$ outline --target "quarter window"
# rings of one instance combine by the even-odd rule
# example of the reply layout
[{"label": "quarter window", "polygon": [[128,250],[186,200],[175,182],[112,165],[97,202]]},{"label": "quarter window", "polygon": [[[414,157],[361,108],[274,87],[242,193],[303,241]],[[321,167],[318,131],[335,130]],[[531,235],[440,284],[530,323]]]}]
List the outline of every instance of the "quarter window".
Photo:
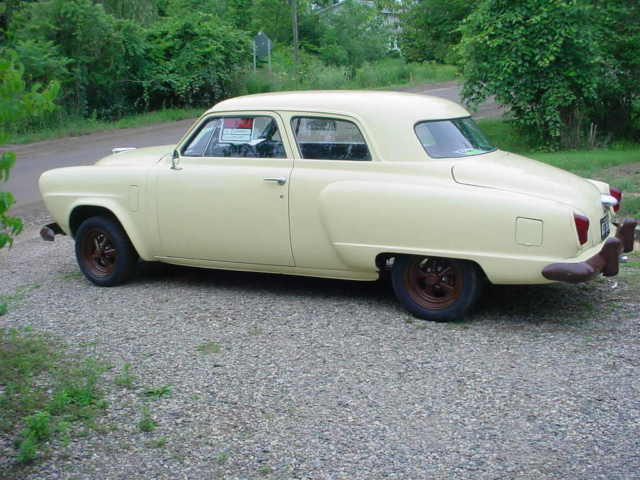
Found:
[{"label": "quarter window", "polygon": [[205,122],[182,151],[183,156],[198,157],[248,157],[271,158],[286,158],[286,153],[277,124],[274,118],[267,116],[251,116],[247,117],[220,117],[212,118]]},{"label": "quarter window", "polygon": [[369,149],[359,129],[353,122],[334,118],[306,117],[293,117],[292,122],[292,127],[300,153],[301,157],[305,159],[336,160],[366,161],[371,160]]}]

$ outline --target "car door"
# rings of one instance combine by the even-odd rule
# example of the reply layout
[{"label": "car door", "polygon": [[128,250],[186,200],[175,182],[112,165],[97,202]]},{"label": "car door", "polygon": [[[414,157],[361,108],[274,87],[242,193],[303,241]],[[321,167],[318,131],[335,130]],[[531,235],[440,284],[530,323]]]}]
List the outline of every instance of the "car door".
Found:
[{"label": "car door", "polygon": [[290,145],[282,135],[282,119],[273,112],[242,112],[237,113],[213,114],[203,119],[177,150],[179,158],[174,169],[170,158],[158,165],[156,178],[157,198],[157,214],[160,239],[161,257],[167,257],[240,263],[294,266],[290,242],[288,186],[293,164]]},{"label": "car door", "polygon": [[[291,202],[291,227],[292,247],[297,267],[318,269],[345,270],[350,268],[339,255],[335,242],[349,242],[360,243],[376,237],[376,229],[383,229],[382,225],[366,226],[368,215],[360,215],[368,210],[367,204],[360,204],[359,193],[354,191],[347,195],[327,193],[334,187],[355,181],[362,182],[383,182],[384,171],[379,170],[380,164],[356,119],[339,115],[319,113],[301,113],[283,112],[295,149],[295,166],[293,170],[290,190]],[[337,222],[347,225],[337,236],[331,237],[331,227]],[[366,231],[366,238],[353,233],[362,230]],[[330,212],[326,209],[332,204]]]}]

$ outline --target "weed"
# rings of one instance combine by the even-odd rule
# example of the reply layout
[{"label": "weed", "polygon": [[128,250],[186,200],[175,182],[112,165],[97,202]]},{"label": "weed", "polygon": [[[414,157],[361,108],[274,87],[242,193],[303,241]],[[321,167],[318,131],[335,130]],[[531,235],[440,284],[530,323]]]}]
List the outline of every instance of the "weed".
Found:
[{"label": "weed", "polygon": [[131,365],[127,363],[123,366],[122,373],[114,378],[114,383],[119,386],[125,388],[129,389],[133,389],[135,380],[135,377],[131,374],[130,369],[131,371]]},{"label": "weed", "polygon": [[60,276],[60,279],[65,280],[79,278],[83,276],[84,275],[80,272],[71,272],[73,273],[64,274]]},{"label": "weed", "polygon": [[41,284],[28,284],[16,288],[14,292],[10,294],[4,295],[0,295],[0,317],[8,312],[10,308],[20,303],[25,300],[32,291],[41,287]]},{"label": "weed", "polygon": [[197,351],[204,354],[213,354],[220,353],[221,349],[221,347],[218,343],[211,341],[209,341],[197,347]]},{"label": "weed", "polygon": [[144,408],[142,411],[142,417],[138,423],[138,427],[140,431],[145,432],[150,432],[154,430],[157,426],[152,417],[148,409]]},{"label": "weed", "polygon": [[33,436],[25,438],[19,443],[17,457],[18,462],[22,464],[27,464],[33,462],[37,457],[38,448],[38,444],[37,440]]},{"label": "weed", "polygon": [[228,460],[230,455],[228,451],[222,451],[217,455],[216,460],[216,462],[221,465],[225,464]]},{"label": "weed", "polygon": [[148,446],[152,448],[160,448],[164,447],[167,443],[168,441],[167,437],[164,437],[164,436],[157,439],[152,440],[148,442]]},{"label": "weed", "polygon": [[165,385],[160,387],[150,388],[145,389],[144,396],[149,398],[158,399],[170,395],[172,391],[170,385]]},{"label": "weed", "polygon": [[258,470],[259,473],[263,475],[268,475],[272,473],[273,473],[273,468],[268,465],[262,465]]}]

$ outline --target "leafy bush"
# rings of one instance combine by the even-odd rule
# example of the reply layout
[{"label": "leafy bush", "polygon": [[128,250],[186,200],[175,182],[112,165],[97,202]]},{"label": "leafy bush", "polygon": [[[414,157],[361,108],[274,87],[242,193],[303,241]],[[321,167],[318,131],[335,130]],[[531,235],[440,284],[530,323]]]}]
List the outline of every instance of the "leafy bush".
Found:
[{"label": "leafy bush", "polygon": [[[23,77],[23,67],[15,62],[15,53],[9,52],[9,57],[0,58],[0,146],[4,143],[7,137],[6,130],[13,128],[54,109],[54,103],[59,91],[59,83],[51,82],[46,88],[42,88],[40,84],[34,84],[29,91]],[[9,192],[0,191],[0,248],[12,244],[14,236],[20,233],[22,226],[20,219],[6,215],[9,209],[14,204],[14,196]],[[0,156],[0,182],[8,180],[10,170],[14,164],[17,156],[12,152],[3,152]]]},{"label": "leafy bush", "polygon": [[210,105],[230,94],[234,87],[234,81],[242,68],[249,63],[251,56],[251,44],[248,35],[218,21],[214,16],[198,12],[194,12],[189,15],[164,19],[154,25],[147,31],[146,40],[149,46],[148,60],[144,70],[142,83],[147,104],[153,107],[161,106]]}]

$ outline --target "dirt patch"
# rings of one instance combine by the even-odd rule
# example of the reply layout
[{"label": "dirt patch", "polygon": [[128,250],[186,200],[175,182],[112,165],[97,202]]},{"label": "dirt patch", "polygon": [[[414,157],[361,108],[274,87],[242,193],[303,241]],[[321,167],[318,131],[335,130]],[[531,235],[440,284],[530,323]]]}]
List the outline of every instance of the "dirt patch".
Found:
[{"label": "dirt patch", "polygon": [[640,174],[640,162],[637,162],[609,168],[602,170],[603,174],[614,176],[629,176],[633,175]]}]

